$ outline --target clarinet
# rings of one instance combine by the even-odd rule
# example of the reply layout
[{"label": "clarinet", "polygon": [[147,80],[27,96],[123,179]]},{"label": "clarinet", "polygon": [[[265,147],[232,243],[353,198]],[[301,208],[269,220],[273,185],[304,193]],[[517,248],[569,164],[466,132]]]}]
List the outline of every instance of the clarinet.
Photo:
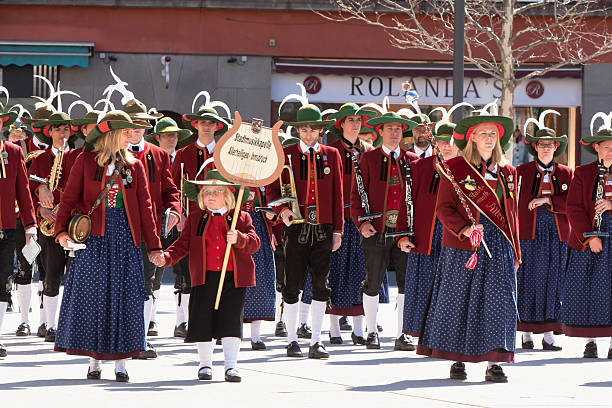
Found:
[{"label": "clarinet", "polygon": [[405,170],[405,191],[406,189],[405,197],[405,201],[407,212],[407,231],[397,231],[384,234],[386,237],[390,237],[409,236],[411,239],[414,235],[414,207],[412,195],[412,182],[410,160],[406,157]]},{"label": "clarinet", "polygon": [[361,202],[362,207],[364,211],[364,215],[358,217],[358,221],[368,221],[375,218],[382,216],[382,213],[371,214],[368,196],[363,183],[363,179],[362,175],[357,158],[358,152],[354,152],[352,156],[352,160],[354,167],[355,175],[355,179],[357,184],[357,188],[360,196]]},{"label": "clarinet", "polygon": [[[606,170],[602,163],[598,163],[598,173],[597,186],[595,196],[595,202],[602,199],[604,195],[605,178]],[[607,237],[610,235],[606,232],[601,232],[601,226],[603,218],[603,213],[595,211],[594,220],[595,231],[591,232],[587,232],[583,233],[583,237],[587,238],[595,236],[598,237]]]}]

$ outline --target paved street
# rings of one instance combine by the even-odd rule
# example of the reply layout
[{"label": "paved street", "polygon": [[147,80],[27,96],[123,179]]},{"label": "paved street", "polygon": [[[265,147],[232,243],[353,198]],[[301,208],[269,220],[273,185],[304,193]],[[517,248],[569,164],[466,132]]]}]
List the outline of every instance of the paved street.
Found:
[{"label": "paved street", "polygon": [[[346,343],[351,333],[342,333],[346,344],[328,347],[332,357],[327,361],[290,359],[285,356],[284,341],[273,337],[274,324],[268,321],[261,327],[268,350],[252,352],[248,341],[243,341],[238,367],[244,380],[240,385],[223,382],[222,351],[220,345],[216,347],[212,382],[197,382],[197,355],[195,347],[171,337],[174,323],[174,309],[171,285],[164,285],[158,311],[159,336],[152,341],[160,356],[154,361],[129,361],[127,367],[132,382],[125,384],[115,383],[112,363],[102,364],[102,381],[85,381],[88,359],[53,352],[51,345],[36,337],[18,338],[11,333],[19,324],[19,312],[7,313],[0,339],[8,348],[9,356],[0,360],[0,389],[4,408],[18,403],[26,406],[67,407],[85,403],[85,407],[160,406],[174,407],[181,403],[231,407],[244,406],[256,407],[355,406],[395,407],[400,405],[416,407],[489,406],[513,407],[517,406],[582,407],[612,406],[612,360],[606,360],[608,341],[600,338],[599,347],[600,359],[586,361],[580,358],[584,344],[582,340],[559,338],[563,352],[519,351],[516,356],[516,364],[503,367],[510,380],[509,384],[492,384],[483,382],[486,364],[467,364],[468,379],[465,383],[448,380],[449,362],[420,357],[411,352],[392,352],[392,340],[395,329],[393,304],[381,305],[383,330],[381,334],[382,350],[369,350]],[[38,324],[38,311],[34,310],[32,328]],[[303,351],[307,351],[307,341],[301,341]],[[249,325],[245,325],[245,338],[248,339]],[[536,346],[542,337],[536,336]],[[327,332],[322,337],[327,342]]]}]

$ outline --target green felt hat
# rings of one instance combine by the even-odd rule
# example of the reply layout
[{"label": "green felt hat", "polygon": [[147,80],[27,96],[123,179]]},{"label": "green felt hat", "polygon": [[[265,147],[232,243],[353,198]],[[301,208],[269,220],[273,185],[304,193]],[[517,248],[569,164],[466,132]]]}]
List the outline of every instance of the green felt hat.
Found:
[{"label": "green felt hat", "polygon": [[128,101],[122,106],[121,110],[127,113],[133,121],[145,122],[149,120],[154,120],[159,118],[163,116],[163,114],[155,112],[153,113],[148,113],[147,107],[140,101],[134,98]]},{"label": "green felt hat", "polygon": [[376,116],[376,114],[374,111],[360,108],[357,104],[353,103],[346,103],[341,106],[337,112],[329,116],[330,119],[334,119],[336,121],[333,125],[338,131],[342,132],[341,124],[343,119],[349,116],[362,116],[362,124],[364,124],[370,119]]},{"label": "green felt hat", "polygon": [[198,133],[196,126],[193,122],[199,120],[210,120],[217,123],[217,129],[214,134],[217,136],[226,133],[229,127],[230,119],[219,116],[217,110],[212,107],[205,107],[200,109],[197,113],[187,114],[183,114],[183,122],[187,128],[197,135]]},{"label": "green felt hat", "polygon": [[448,141],[452,140],[453,136],[453,133],[456,126],[454,123],[444,123],[439,126],[435,131],[435,135],[434,136],[436,140],[444,141]]},{"label": "green felt hat", "polygon": [[0,103],[0,128],[7,126],[5,127],[7,127],[14,123],[17,118],[18,114],[18,112],[12,111],[6,111],[5,113],[5,109],[4,104]]},{"label": "green felt hat", "polygon": [[78,138],[85,139],[85,137],[82,131],[82,127],[86,125],[92,124],[96,124],[99,116],[101,112],[97,110],[92,110],[86,113],[85,118],[76,118],[71,120],[71,128],[74,133]]},{"label": "green felt hat", "polygon": [[85,139],[86,151],[91,151],[100,136],[111,131],[116,130],[129,128],[134,129],[146,129],[152,126],[133,122],[130,116],[125,111],[119,110],[108,111],[104,116],[96,125],[96,127],[89,132]]},{"label": "green felt hat", "polygon": [[301,106],[297,113],[297,120],[294,122],[283,122],[290,126],[299,126],[318,125],[322,125],[326,126],[334,123],[334,120],[323,120],[321,112],[317,106],[310,104],[308,104]]},{"label": "green felt hat", "polygon": [[[186,180],[184,184],[184,191],[189,200],[193,201],[197,201],[197,197],[202,186],[208,186],[212,185],[223,186],[227,186],[234,189],[235,200],[237,198],[240,185],[236,184],[230,182],[221,175],[218,170],[214,169],[208,171],[205,176],[204,180]],[[247,202],[250,192],[249,188],[245,186],[241,205]]]},{"label": "green felt hat", "polygon": [[[428,115],[422,113],[420,114],[414,115],[408,118],[410,120],[417,123],[417,127],[419,126],[423,126],[423,124],[432,125],[432,122]],[[403,136],[404,138],[409,137],[413,137],[412,128],[404,132]]]},{"label": "green felt hat", "polygon": [[168,117],[162,117],[156,124],[153,132],[146,136],[148,142],[158,145],[160,144],[154,136],[161,135],[171,133],[179,133],[177,145],[177,150],[179,146],[183,147],[187,144],[186,141],[193,142],[190,138],[193,134],[191,130],[179,128],[176,122],[172,118]]},{"label": "green felt hat", "polygon": [[36,108],[33,113],[31,118],[25,118],[27,117],[22,118],[23,123],[28,124],[26,125],[31,125],[35,122],[48,119],[55,111],[51,106],[45,104]]},{"label": "green felt hat", "polygon": [[380,116],[376,117],[369,120],[365,125],[370,126],[375,129],[378,134],[381,134],[380,130],[384,124],[389,123],[401,123],[403,126],[403,132],[405,132],[412,129],[418,125],[418,123],[408,119],[406,119],[399,115],[395,112],[388,112]]},{"label": "green felt hat", "polygon": [[[50,146],[54,143],[52,139],[49,132],[51,126],[56,125],[61,125],[66,124],[71,125],[71,120],[68,114],[63,112],[53,112],[48,118],[48,119],[35,122],[31,125],[33,130],[35,130],[37,138],[42,142]],[[73,147],[76,135],[70,127],[70,135],[68,141],[69,145]]]},{"label": "green felt hat", "polygon": [[[373,133],[374,135],[373,147],[378,147],[382,143],[382,139],[377,131],[372,127],[363,122],[363,126],[360,128],[359,134]],[[327,143],[329,144],[333,143],[338,140],[339,140],[343,133],[334,126],[333,124],[327,126]]]},{"label": "green felt hat", "polygon": [[547,128],[541,128],[536,131],[535,135],[526,134],[525,139],[526,147],[529,153],[535,157],[537,157],[537,151],[535,150],[535,146],[538,141],[552,141],[558,144],[553,157],[556,157],[560,155],[566,150],[567,144],[567,136],[565,135],[558,137],[553,129]]},{"label": "green felt hat", "polygon": [[602,128],[593,136],[586,136],[581,139],[581,143],[587,151],[595,155],[598,154],[593,147],[594,144],[599,142],[612,140],[612,128]]},{"label": "green felt hat", "polygon": [[512,119],[504,116],[484,114],[486,115],[480,115],[467,117],[461,120],[456,126],[453,133],[454,140],[461,151],[467,146],[467,143],[475,126],[485,123],[493,123],[497,125],[500,135],[500,145],[504,151],[510,146],[509,142],[514,130],[514,123]]},{"label": "green felt hat", "polygon": [[299,143],[300,139],[296,137],[292,136],[288,134],[281,134],[279,133],[278,137],[281,142],[282,148],[287,147]]}]

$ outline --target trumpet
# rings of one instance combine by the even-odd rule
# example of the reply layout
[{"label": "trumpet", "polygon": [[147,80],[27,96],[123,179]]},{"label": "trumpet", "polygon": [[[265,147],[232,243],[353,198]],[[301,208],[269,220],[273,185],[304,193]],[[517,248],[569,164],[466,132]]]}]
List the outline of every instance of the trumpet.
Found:
[{"label": "trumpet", "polygon": [[[291,161],[291,155],[288,154],[288,165],[283,166],[279,180],[281,194],[280,198],[269,202],[269,206],[277,206],[285,203],[290,202],[290,208],[296,216],[292,222],[295,224],[303,223],[306,221],[303,218],[299,209],[299,205],[297,195]],[[288,170],[289,180],[289,184],[283,184],[282,175],[285,170]]]}]

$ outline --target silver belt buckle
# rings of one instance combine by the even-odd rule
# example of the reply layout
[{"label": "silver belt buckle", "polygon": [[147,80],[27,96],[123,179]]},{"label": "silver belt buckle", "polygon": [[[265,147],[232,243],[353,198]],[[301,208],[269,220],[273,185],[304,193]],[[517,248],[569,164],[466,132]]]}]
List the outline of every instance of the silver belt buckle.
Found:
[{"label": "silver belt buckle", "polygon": [[310,224],[316,225],[317,223],[317,210],[315,205],[310,205],[306,207],[307,213],[307,222]]},{"label": "silver belt buckle", "polygon": [[399,210],[387,210],[385,216],[385,225],[386,227],[395,229],[396,227]]},{"label": "silver belt buckle", "polygon": [[5,236],[4,231],[3,229],[0,229],[0,240],[4,240]]}]

